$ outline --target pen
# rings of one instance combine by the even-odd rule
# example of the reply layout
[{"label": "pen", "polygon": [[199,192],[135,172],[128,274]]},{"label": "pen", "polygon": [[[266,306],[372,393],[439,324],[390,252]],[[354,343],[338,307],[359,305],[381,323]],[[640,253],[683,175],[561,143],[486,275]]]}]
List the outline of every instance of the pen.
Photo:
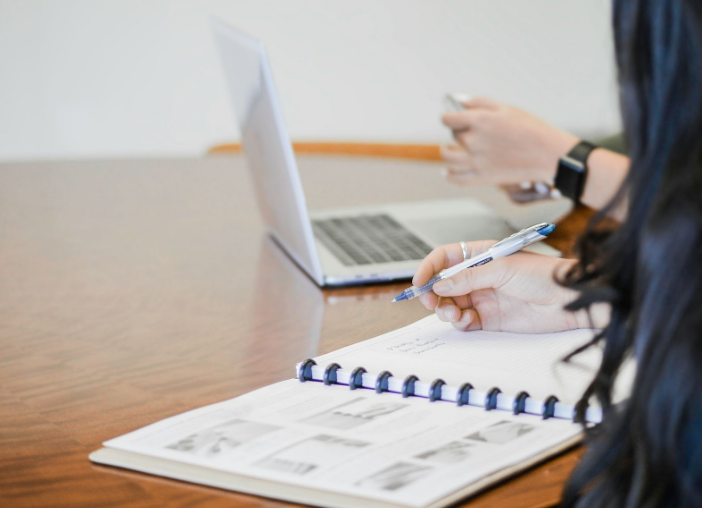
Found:
[{"label": "pen", "polygon": [[540,223],[520,231],[492,245],[486,252],[470,258],[452,267],[443,270],[433,277],[421,287],[411,286],[391,301],[394,302],[412,299],[432,290],[435,283],[450,277],[465,269],[485,264],[495,259],[511,255],[530,245],[543,239],[555,229],[555,225],[550,223]]}]

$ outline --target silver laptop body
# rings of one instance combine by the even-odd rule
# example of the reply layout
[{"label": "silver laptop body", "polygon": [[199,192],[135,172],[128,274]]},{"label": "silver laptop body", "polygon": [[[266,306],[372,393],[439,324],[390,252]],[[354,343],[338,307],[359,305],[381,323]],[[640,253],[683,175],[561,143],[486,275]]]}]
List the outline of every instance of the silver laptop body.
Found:
[{"label": "silver laptop body", "polygon": [[[344,209],[308,212],[293,150],[285,127],[266,52],[260,42],[213,17],[211,25],[220,54],[236,117],[241,131],[243,148],[252,174],[260,210],[272,236],[295,262],[320,286],[340,286],[411,278],[420,260],[434,247],[451,242],[506,237],[516,230],[482,203],[471,199],[426,201]],[[544,245],[539,248],[551,254],[558,252]]]}]

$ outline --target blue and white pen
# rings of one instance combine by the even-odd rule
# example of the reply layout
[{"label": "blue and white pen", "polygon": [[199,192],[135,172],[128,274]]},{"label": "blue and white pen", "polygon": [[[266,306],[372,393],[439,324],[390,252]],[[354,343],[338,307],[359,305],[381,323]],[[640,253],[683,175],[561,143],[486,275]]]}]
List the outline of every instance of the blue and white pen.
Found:
[{"label": "blue and white pen", "polygon": [[530,245],[543,239],[555,229],[555,225],[550,223],[540,223],[520,231],[496,243],[485,252],[479,255],[469,258],[458,264],[443,270],[433,277],[425,284],[420,287],[411,286],[391,301],[393,302],[412,299],[432,290],[435,283],[450,277],[465,269],[485,264],[495,259],[511,255]]}]

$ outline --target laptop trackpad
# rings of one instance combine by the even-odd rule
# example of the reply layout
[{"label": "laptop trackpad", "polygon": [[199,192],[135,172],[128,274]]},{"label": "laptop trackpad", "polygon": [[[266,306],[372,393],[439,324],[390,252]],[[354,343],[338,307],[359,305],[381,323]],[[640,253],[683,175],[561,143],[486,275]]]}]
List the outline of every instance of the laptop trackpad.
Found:
[{"label": "laptop trackpad", "polygon": [[487,239],[500,240],[516,232],[502,218],[492,215],[481,215],[447,216],[433,218],[404,220],[405,224],[412,230],[435,246],[462,241],[486,240]]}]

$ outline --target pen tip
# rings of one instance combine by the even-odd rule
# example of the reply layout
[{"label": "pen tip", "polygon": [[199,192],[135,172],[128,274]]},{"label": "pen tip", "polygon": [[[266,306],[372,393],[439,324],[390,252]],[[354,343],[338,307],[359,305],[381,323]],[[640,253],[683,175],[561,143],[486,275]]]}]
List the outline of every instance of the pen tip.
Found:
[{"label": "pen tip", "polygon": [[395,303],[397,300],[397,298],[395,298],[389,303]]}]

